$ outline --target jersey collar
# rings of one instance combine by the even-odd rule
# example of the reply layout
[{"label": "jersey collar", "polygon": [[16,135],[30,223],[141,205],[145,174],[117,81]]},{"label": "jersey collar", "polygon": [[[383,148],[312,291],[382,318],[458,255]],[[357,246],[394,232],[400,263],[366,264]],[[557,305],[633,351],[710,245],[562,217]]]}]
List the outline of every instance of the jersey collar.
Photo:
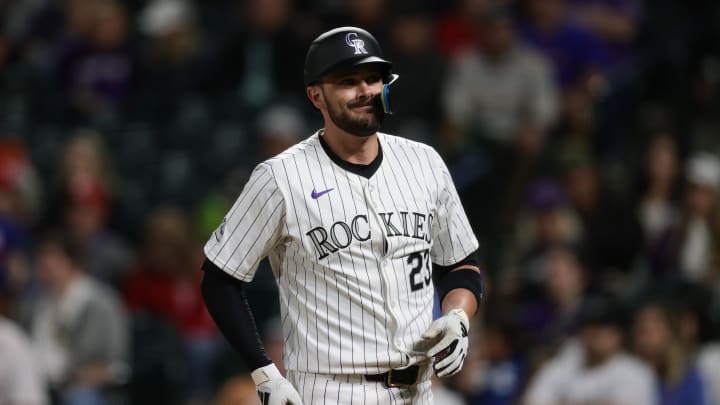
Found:
[{"label": "jersey collar", "polygon": [[349,162],[344,160],[334,153],[326,142],[323,136],[324,131],[320,130],[318,133],[318,138],[321,145],[328,157],[336,164],[345,170],[363,177],[369,178],[377,171],[381,164],[383,159],[383,153],[381,144],[378,136],[378,155],[373,161],[368,164],[358,164]]}]

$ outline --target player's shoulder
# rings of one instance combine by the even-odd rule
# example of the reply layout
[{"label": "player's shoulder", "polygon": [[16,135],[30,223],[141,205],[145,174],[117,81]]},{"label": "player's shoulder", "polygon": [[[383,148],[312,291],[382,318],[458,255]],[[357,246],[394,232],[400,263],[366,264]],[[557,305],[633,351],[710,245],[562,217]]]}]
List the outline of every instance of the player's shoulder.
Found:
[{"label": "player's shoulder", "polygon": [[436,150],[430,145],[421,142],[395,135],[387,134],[383,132],[378,132],[378,136],[381,144],[394,150],[398,150],[413,151],[426,154],[433,157],[433,159],[440,156]]},{"label": "player's shoulder", "polygon": [[421,142],[398,136],[385,133],[378,132],[378,136],[383,147],[388,148],[393,152],[402,153],[414,153],[431,161],[434,163],[438,163],[442,162],[442,158],[435,148],[430,145]]}]

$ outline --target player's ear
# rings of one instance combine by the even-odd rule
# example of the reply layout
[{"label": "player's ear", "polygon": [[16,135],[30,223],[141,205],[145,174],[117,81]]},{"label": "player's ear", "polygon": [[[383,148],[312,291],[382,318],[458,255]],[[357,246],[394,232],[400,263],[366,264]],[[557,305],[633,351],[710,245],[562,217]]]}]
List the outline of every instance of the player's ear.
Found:
[{"label": "player's ear", "polygon": [[322,106],[325,107],[325,101],[321,90],[318,85],[311,85],[306,88],[306,93],[308,98],[316,109],[320,110]]}]

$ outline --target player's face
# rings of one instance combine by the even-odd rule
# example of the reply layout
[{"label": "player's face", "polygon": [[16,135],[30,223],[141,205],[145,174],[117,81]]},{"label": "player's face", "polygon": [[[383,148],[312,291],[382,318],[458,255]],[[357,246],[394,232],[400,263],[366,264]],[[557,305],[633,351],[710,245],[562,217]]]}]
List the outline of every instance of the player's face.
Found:
[{"label": "player's face", "polygon": [[350,134],[358,136],[369,136],[377,132],[384,116],[379,97],[382,91],[383,82],[380,70],[373,66],[364,65],[350,70],[341,71],[327,76],[322,82],[321,89],[329,117],[335,125]]}]

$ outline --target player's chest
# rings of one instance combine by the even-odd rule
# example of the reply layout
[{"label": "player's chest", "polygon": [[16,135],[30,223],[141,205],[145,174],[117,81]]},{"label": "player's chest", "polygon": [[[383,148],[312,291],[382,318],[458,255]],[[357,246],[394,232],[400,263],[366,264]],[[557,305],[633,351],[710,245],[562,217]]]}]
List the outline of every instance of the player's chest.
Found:
[{"label": "player's chest", "polygon": [[429,248],[432,243],[432,229],[437,210],[435,194],[429,187],[418,187],[420,180],[397,174],[388,176],[374,176],[368,179],[357,176],[329,176],[313,181],[302,181],[292,187],[292,200],[296,202],[296,210],[291,213],[295,221],[288,220],[288,230],[291,237],[302,244],[307,253],[318,260],[362,252],[379,257],[394,257]]}]

